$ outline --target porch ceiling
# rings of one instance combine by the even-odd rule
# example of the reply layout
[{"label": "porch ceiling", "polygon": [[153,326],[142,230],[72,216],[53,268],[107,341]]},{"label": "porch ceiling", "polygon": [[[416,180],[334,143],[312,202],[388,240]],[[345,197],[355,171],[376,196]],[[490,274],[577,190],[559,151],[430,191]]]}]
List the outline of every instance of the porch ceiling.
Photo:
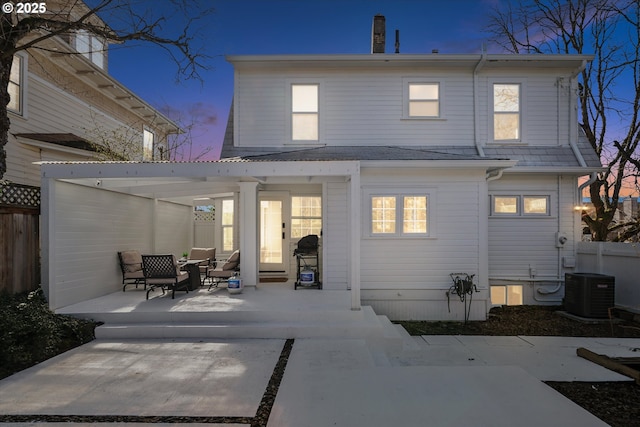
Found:
[{"label": "porch ceiling", "polygon": [[202,204],[201,199],[211,198],[237,191],[239,182],[277,183],[307,183],[320,182],[328,178],[346,180],[359,171],[358,162],[298,162],[285,165],[281,162],[257,162],[237,164],[217,162],[41,162],[42,180],[54,179],[81,185],[188,205]]}]

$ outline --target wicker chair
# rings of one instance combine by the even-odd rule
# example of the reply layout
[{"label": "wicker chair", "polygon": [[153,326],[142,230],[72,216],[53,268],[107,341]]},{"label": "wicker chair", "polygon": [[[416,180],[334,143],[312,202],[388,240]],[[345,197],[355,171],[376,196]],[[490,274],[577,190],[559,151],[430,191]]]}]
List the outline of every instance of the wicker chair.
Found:
[{"label": "wicker chair", "polygon": [[144,284],[146,290],[146,283],[143,268],[142,257],[139,251],[133,250],[117,252],[122,273],[123,293],[125,290],[127,285],[135,285],[137,289],[139,284]]},{"label": "wicker chair", "polygon": [[175,290],[185,290],[188,294],[189,274],[180,270],[174,255],[142,255],[144,274],[148,288],[146,298],[149,299],[149,293],[153,291],[157,288],[161,288],[164,295],[165,289],[172,290],[172,299],[175,298]]}]

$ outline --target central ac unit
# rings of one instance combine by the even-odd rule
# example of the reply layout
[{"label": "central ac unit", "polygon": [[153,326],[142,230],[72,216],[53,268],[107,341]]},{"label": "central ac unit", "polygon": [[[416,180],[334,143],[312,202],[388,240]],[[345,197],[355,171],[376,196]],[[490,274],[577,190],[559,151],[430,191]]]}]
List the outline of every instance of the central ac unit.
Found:
[{"label": "central ac unit", "polygon": [[578,316],[590,318],[604,318],[608,317],[608,309],[615,306],[615,277],[606,275],[590,273],[565,273],[565,286],[564,307],[567,312]]}]

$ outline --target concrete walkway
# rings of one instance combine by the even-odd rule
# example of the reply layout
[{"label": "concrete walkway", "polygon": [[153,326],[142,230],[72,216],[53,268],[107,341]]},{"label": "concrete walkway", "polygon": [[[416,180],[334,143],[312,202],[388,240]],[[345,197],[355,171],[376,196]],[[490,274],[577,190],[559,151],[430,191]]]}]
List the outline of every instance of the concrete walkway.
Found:
[{"label": "concrete walkway", "polygon": [[[363,339],[296,339],[269,420],[269,426],[451,426],[600,426],[607,425],[541,382],[544,380],[569,381],[625,381],[629,379],[578,357],[575,352],[578,346],[612,356],[637,356],[640,339],[561,338],[549,337],[407,336],[404,345],[395,351],[380,350]],[[32,416],[4,425],[35,426],[38,415],[121,416],[176,416],[169,424],[180,425],[179,417],[229,417],[215,426],[246,425],[255,415],[285,342],[281,339],[218,340],[97,340],[0,381],[0,414]],[[106,425],[138,425],[124,422]],[[63,422],[45,425],[71,425]]]}]

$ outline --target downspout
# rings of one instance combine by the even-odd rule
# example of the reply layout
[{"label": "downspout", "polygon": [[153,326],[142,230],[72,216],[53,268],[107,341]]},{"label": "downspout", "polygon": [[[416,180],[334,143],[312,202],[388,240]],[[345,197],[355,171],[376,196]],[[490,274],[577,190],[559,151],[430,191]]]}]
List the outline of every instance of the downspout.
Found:
[{"label": "downspout", "polygon": [[483,50],[480,59],[474,68],[473,77],[474,119],[474,140],[476,148],[478,153],[480,157],[486,157],[482,146],[480,142],[479,131],[479,112],[478,77],[478,73],[482,68],[486,61],[486,54],[483,47]]},{"label": "downspout", "polygon": [[[581,167],[585,167],[587,166],[583,156],[582,155],[577,146],[577,142],[579,131],[577,120],[577,105],[574,105],[575,99],[573,96],[570,96],[569,111],[569,117],[574,117],[573,112],[576,111],[575,135],[572,133],[570,133],[569,138],[569,144],[578,162]],[[570,84],[570,93],[573,93],[574,89],[574,85],[576,81],[577,76],[585,69],[587,65],[587,61],[583,59],[581,66],[570,77],[569,86]],[[560,89],[559,84],[558,86],[558,92]]]}]

